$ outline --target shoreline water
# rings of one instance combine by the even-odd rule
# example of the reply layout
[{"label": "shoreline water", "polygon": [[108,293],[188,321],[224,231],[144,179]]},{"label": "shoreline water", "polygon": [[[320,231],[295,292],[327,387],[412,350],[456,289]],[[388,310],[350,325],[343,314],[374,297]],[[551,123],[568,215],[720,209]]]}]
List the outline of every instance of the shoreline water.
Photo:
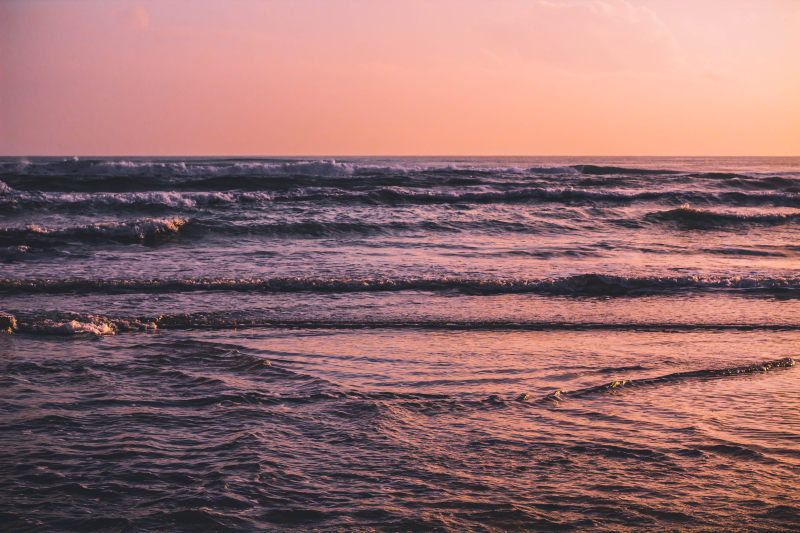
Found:
[{"label": "shoreline water", "polygon": [[800,222],[800,158],[5,158],[0,158],[0,325],[0,450],[1,521],[11,530],[144,530],[432,531],[583,530],[788,531],[797,528],[800,421],[795,362],[800,344],[799,248],[795,240]]}]

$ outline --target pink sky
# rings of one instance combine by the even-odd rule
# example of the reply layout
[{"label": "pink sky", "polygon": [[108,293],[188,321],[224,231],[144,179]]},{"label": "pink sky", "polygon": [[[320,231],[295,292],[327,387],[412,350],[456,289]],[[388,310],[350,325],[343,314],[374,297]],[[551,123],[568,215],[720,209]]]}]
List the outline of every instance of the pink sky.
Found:
[{"label": "pink sky", "polygon": [[257,155],[371,154],[560,155],[800,155],[800,2],[793,0],[521,0],[385,1],[363,0],[219,1],[7,0],[0,2],[0,155],[244,154]]}]

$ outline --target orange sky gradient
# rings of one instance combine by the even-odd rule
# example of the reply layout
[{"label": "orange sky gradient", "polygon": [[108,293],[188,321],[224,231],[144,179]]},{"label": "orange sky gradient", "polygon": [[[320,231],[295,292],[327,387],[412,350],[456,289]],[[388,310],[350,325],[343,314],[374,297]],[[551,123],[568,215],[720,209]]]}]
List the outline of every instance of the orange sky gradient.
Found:
[{"label": "orange sky gradient", "polygon": [[800,2],[793,0],[619,0],[377,1],[371,0],[213,1],[7,0],[0,2],[0,154],[7,155],[437,155],[800,155]]}]

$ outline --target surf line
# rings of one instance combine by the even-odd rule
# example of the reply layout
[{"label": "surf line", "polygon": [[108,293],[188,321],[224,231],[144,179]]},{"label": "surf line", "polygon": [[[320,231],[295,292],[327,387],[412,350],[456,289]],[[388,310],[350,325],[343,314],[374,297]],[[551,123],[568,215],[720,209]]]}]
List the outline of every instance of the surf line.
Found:
[{"label": "surf line", "polygon": [[[538,400],[539,402],[560,401],[568,399],[577,399],[597,394],[618,392],[623,389],[679,382],[692,379],[702,380],[742,375],[747,375],[794,367],[797,363],[790,356],[789,357],[742,366],[717,369],[707,369],[675,373],[651,378],[614,381],[600,385],[570,391],[558,390]],[[516,397],[516,401],[527,401],[531,398],[526,392]]]}]

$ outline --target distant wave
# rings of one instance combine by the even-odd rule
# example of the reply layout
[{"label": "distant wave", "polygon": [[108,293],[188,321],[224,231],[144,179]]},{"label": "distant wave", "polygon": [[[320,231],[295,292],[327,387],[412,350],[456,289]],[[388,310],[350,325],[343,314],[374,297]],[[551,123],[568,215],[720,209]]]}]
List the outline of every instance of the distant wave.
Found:
[{"label": "distant wave", "polygon": [[554,221],[540,221],[518,222],[509,220],[483,218],[476,220],[436,220],[408,221],[396,220],[371,222],[365,221],[323,221],[309,220],[301,222],[265,222],[243,225],[228,225],[216,224],[212,221],[192,221],[189,226],[189,234],[252,235],[279,237],[320,237],[382,235],[391,235],[413,233],[441,233],[478,232],[491,234],[504,233],[533,233],[545,230],[564,232],[574,230],[568,223],[560,224]]},{"label": "distant wave", "polygon": [[515,232],[522,233],[539,232],[543,230],[566,232],[575,229],[567,223],[559,223],[553,220],[535,220],[524,222],[487,218],[472,220],[428,220],[412,221],[394,220],[370,222],[345,220],[337,221],[308,220],[304,221],[287,221],[279,220],[240,224],[218,221],[213,218],[201,219],[168,218],[164,219],[146,218],[130,221],[99,223],[63,228],[48,228],[37,225],[31,225],[20,228],[0,228],[0,246],[6,245],[8,254],[19,248],[43,247],[52,249],[76,243],[157,243],[180,233],[184,239],[197,239],[210,236],[253,236],[283,238],[318,238],[342,236],[394,235],[399,234],[477,232],[491,234]]},{"label": "distant wave", "polygon": [[800,205],[800,195],[792,193],[722,193],[707,191],[686,191],[682,190],[630,192],[619,190],[603,191],[566,187],[559,188],[543,187],[527,187],[502,191],[463,192],[419,191],[405,189],[385,188],[381,190],[357,193],[344,192],[331,194],[326,192],[274,197],[275,201],[321,200],[395,205],[400,204],[480,204],[507,203],[560,203],[582,205],[611,204],[627,205],[642,202],[656,202],[675,205],[690,202],[717,205],[749,206],[756,205],[769,205],[791,207]]},{"label": "distant wave", "polygon": [[713,229],[723,227],[751,225],[780,225],[800,222],[800,213],[782,213],[742,214],[718,212],[693,208],[688,205],[684,205],[679,208],[647,214],[645,218],[656,221],[673,222],[685,227],[695,229]]},{"label": "distant wave", "polygon": [[767,257],[786,257],[787,254],[774,249],[768,249],[766,250],[754,248],[730,247],[721,247],[717,248],[706,248],[701,251],[705,253],[717,255],[740,256]]},{"label": "distant wave", "polygon": [[0,228],[0,243],[7,244],[14,246],[36,244],[46,244],[54,241],[59,242],[74,240],[86,241],[103,240],[122,242],[139,242],[152,240],[177,233],[187,220],[179,218],[158,219],[150,218],[130,221],[97,223],[63,228],[47,228],[37,225],[32,225],[22,228]]},{"label": "distant wave", "polygon": [[638,175],[645,176],[652,175],[675,174],[685,173],[679,170],[661,169],[629,168],[625,167],[609,166],[602,166],[587,164],[585,165],[574,165],[571,167],[585,175],[610,175],[615,174]]},{"label": "distant wave", "polygon": [[151,191],[149,192],[95,193],[20,193],[0,200],[0,208],[30,208],[76,210],[91,208],[108,208],[114,210],[121,208],[142,209],[186,209],[191,210],[211,206],[229,204],[244,204],[272,201],[273,195],[268,193],[231,191],[199,192]]},{"label": "distant wave", "polygon": [[412,221],[395,220],[370,222],[366,221],[319,221],[315,220],[284,222],[263,222],[241,225],[215,223],[213,220],[190,222],[187,229],[188,235],[252,235],[278,237],[318,238],[344,236],[391,235],[402,233],[454,233],[466,231],[490,233],[524,232],[536,232],[545,229],[563,231],[570,231],[570,226],[550,221],[533,221],[525,223],[506,220],[485,218],[476,220],[450,220],[436,221],[432,220]]},{"label": "distant wave", "polygon": [[98,176],[177,176],[208,175],[223,172],[229,175],[255,173],[267,175],[351,175],[356,167],[346,163],[338,163],[334,160],[280,161],[229,161],[223,160],[212,162],[189,160],[182,161],[176,160],[110,160],[88,159],[68,159],[63,161],[21,162],[13,166],[7,164],[3,171],[34,176],[63,175],[76,174]]},{"label": "distant wave", "polygon": [[625,296],[698,291],[730,291],[754,293],[795,293],[800,291],[800,277],[696,276],[666,277],[630,277],[595,274],[583,274],[559,278],[543,279],[482,279],[444,278],[301,278],[199,279],[132,279],[110,280],[72,279],[38,279],[32,280],[10,279],[0,280],[0,293],[162,293],[204,291],[349,293],[366,292],[427,291],[454,291],[479,295],[527,293],[573,296]]},{"label": "distant wave", "polygon": [[258,191],[228,190],[214,191],[84,192],[69,192],[51,193],[18,191],[9,188],[0,197],[0,210],[42,209],[79,210],[87,208],[98,209],[194,210],[236,204],[252,204],[320,202],[337,204],[396,205],[429,205],[547,203],[582,205],[628,205],[643,202],[653,202],[671,205],[694,203],[703,205],[800,207],[800,194],[791,193],[735,192],[719,192],[688,190],[679,190],[630,192],[623,190],[602,190],[568,187],[518,187],[502,189],[487,186],[471,188],[461,187],[442,188],[438,185],[428,189],[421,187],[375,187],[371,184],[352,188],[307,186],[288,190]]},{"label": "distant wave", "polygon": [[[599,385],[571,391],[559,390],[549,395],[544,399],[554,400],[575,399],[593,395],[640,387],[672,383],[677,383],[689,380],[708,379],[761,373],[774,370],[794,367],[796,363],[791,357],[762,362],[743,366],[713,369],[705,369],[694,371],[676,373],[650,378],[614,381]],[[528,400],[527,395],[521,395],[518,400]]]},{"label": "distant wave", "polygon": [[114,177],[135,175],[147,176],[329,176],[378,175],[410,173],[499,173],[512,174],[599,175],[622,174],[643,176],[687,173],[680,170],[621,167],[586,164],[559,166],[533,166],[522,164],[506,166],[489,165],[466,162],[419,163],[411,160],[384,165],[363,161],[338,161],[334,159],[293,159],[289,160],[271,159],[238,160],[230,159],[145,160],[93,159],[71,158],[60,161],[43,161],[33,162],[26,160],[1,164],[0,169],[6,173],[33,176],[85,175]]},{"label": "distant wave", "polygon": [[572,168],[584,175],[595,176],[639,176],[646,177],[650,176],[677,177],[728,182],[732,184],[748,185],[757,188],[774,188],[795,187],[799,186],[800,171],[792,172],[765,173],[761,172],[740,173],[734,172],[688,172],[684,170],[639,168],[591,165],[573,165]]},{"label": "distant wave", "polygon": [[310,194],[302,196],[295,196],[289,199],[294,200],[302,198],[313,200],[336,199],[378,204],[480,204],[503,203],[524,203],[534,201],[566,203],[601,202],[620,203],[624,204],[639,201],[663,199],[665,193],[655,192],[629,193],[619,192],[601,192],[570,188],[548,188],[531,187],[504,191],[466,192],[444,192],[438,191],[418,192],[413,190],[388,188],[359,194],[348,194],[337,197]]},{"label": "distant wave", "polygon": [[800,183],[800,170],[796,171],[780,172],[750,172],[746,173],[724,172],[697,172],[685,174],[690,178],[699,178],[707,180],[715,180],[723,182],[728,182],[732,184],[740,184],[754,186],[757,188],[772,188],[797,187]]},{"label": "distant wave", "polygon": [[[526,174],[580,174],[592,176],[619,175],[651,176],[677,174],[712,179],[726,179],[740,177],[751,177],[764,173],[754,172],[708,171],[704,172],[686,169],[641,167],[593,164],[549,165],[530,165],[521,160],[504,165],[501,161],[479,160],[430,160],[424,161],[417,158],[395,159],[387,163],[374,159],[356,158],[344,161],[335,159],[267,158],[194,158],[180,159],[170,158],[152,159],[78,158],[74,157],[61,160],[32,160],[0,161],[0,172],[15,175],[42,176],[50,175],[95,176],[209,176],[213,175],[338,176],[433,172],[437,173],[460,172]],[[777,176],[800,176],[799,170],[771,173]]]},{"label": "distant wave", "polygon": [[[715,204],[737,206],[753,206],[770,205],[784,207],[800,207],[800,195],[795,192],[777,192],[773,193],[751,192],[737,192],[724,192],[714,193],[709,199],[708,203]],[[686,195],[687,202],[694,201],[691,194]]]},{"label": "distant wave", "polygon": [[[597,165],[545,166],[483,164],[479,162],[421,162],[395,160],[382,165],[379,161],[287,160],[185,159],[145,160],[73,159],[59,161],[0,161],[0,210],[108,208],[149,209],[199,209],[207,206],[256,202],[321,202],[376,205],[431,204],[560,203],[586,205],[658,202],[670,205],[682,204],[750,206],[763,205],[800,206],[800,173],[690,173],[684,170],[641,168]],[[698,182],[704,184],[701,191],[695,186]]]},{"label": "distant wave", "polygon": [[507,167],[487,166],[464,163],[418,164],[411,161],[386,165],[363,162],[344,162],[333,159],[305,160],[198,160],[163,160],[159,161],[137,160],[115,160],[70,159],[62,161],[33,162],[6,164],[2,167],[3,171],[10,174],[37,176],[88,175],[114,177],[135,175],[152,177],[171,176],[336,176],[371,175],[435,172],[519,173],[527,171],[533,172],[574,174],[575,170],[570,167],[537,167],[511,166]]},{"label": "distant wave", "polygon": [[158,191],[133,193],[49,193],[19,194],[0,199],[0,208],[62,208],[66,209],[131,207],[132,208],[193,209],[215,205],[276,202],[283,203],[306,202],[327,202],[341,204],[400,205],[524,203],[534,202],[557,203],[604,203],[627,204],[639,201],[666,201],[670,203],[693,201],[711,201],[711,194],[696,193],[686,197],[680,193],[646,192],[639,193],[605,192],[568,188],[548,188],[530,187],[501,191],[450,191],[439,189],[430,190],[390,187],[351,191],[337,188],[306,187],[289,192],[254,192],[232,191],[196,192]]}]

